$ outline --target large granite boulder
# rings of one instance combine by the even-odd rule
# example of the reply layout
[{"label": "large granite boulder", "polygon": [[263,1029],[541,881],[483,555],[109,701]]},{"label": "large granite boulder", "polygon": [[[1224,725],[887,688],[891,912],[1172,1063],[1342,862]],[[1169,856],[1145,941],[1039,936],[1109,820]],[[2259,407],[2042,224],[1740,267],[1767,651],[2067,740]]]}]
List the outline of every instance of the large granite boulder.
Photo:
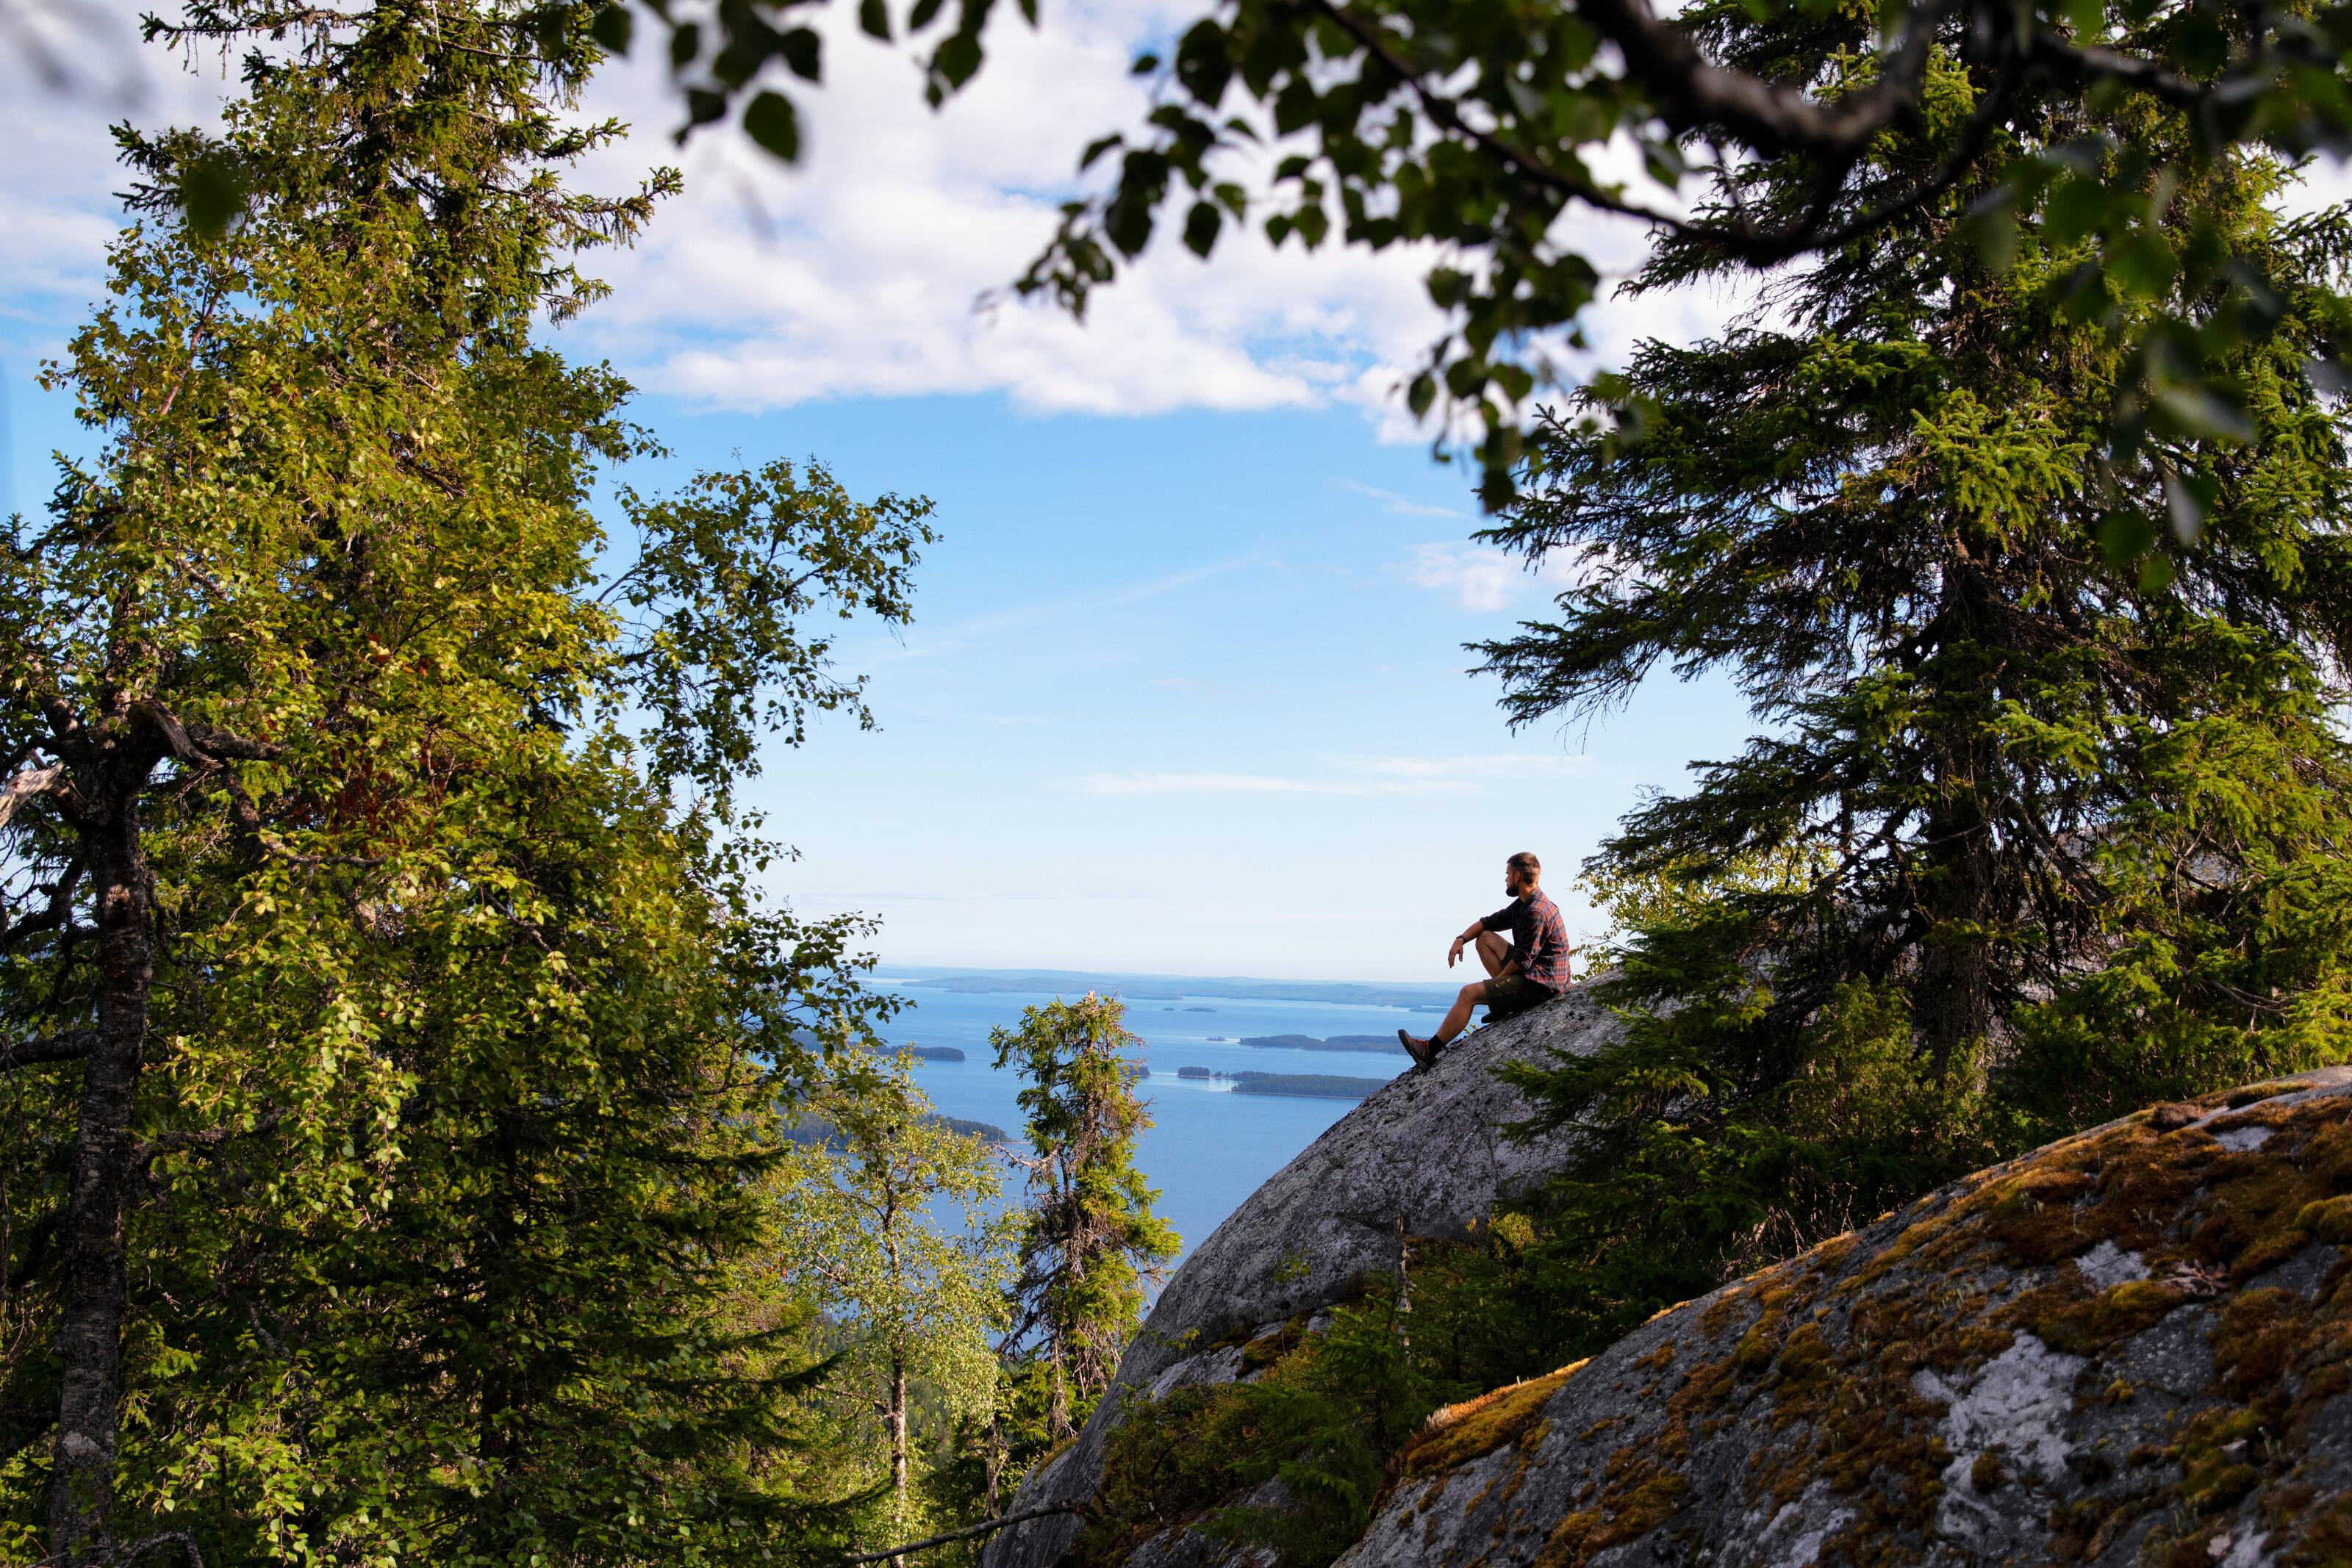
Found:
[{"label": "large granite boulder", "polygon": [[[1557,1159],[1556,1150],[1506,1141],[1496,1125],[1529,1113],[1517,1094],[1493,1078],[1492,1068],[1507,1059],[1544,1061],[1551,1049],[1587,1052],[1622,1027],[1580,989],[1521,1017],[1467,1034],[1427,1070],[1409,1071],[1356,1107],[1268,1181],[1191,1253],[1167,1286],[1122,1359],[1117,1380],[1076,1442],[1028,1476],[1008,1512],[1089,1500],[1101,1483],[1104,1445],[1129,1391],[1143,1387],[1156,1396],[1191,1384],[1230,1381],[1247,1373],[1249,1341],[1345,1299],[1360,1273],[1393,1271],[1403,1239],[1465,1238],[1488,1218],[1497,1200],[1539,1181]],[[1082,1527],[1066,1513],[1014,1526],[998,1534],[983,1556],[982,1568],[1049,1568],[1066,1554]]]},{"label": "large granite boulder", "polygon": [[2352,1069],[2337,1069],[2140,1113],[1965,1179],[1875,1224],[1659,1317],[1591,1361],[1440,1413],[1400,1460],[1370,1528],[1337,1568],[1608,1568],[1658,1563],[1703,1568],[2076,1563],[2115,1568],[2300,1568],[2352,1563]]}]

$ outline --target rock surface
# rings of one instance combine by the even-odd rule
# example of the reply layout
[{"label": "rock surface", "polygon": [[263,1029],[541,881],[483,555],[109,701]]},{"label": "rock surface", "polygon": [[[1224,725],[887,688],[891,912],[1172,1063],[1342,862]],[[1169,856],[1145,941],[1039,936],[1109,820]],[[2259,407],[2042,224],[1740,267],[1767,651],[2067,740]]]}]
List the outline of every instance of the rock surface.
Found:
[{"label": "rock surface", "polygon": [[[1551,1168],[1556,1152],[1503,1140],[1496,1124],[1526,1116],[1528,1107],[1490,1071],[1506,1059],[1545,1061],[1552,1049],[1588,1053],[1622,1027],[1580,989],[1531,1012],[1465,1036],[1432,1067],[1399,1077],[1338,1122],[1235,1210],[1181,1266],[1123,1358],[1117,1381],[1077,1440],[1027,1478],[1008,1512],[1087,1500],[1100,1483],[1104,1444],[1128,1391],[1144,1386],[1156,1396],[1189,1384],[1232,1381],[1243,1373],[1244,1340],[1343,1300],[1360,1273],[1394,1270],[1402,1238],[1461,1238],[1487,1218],[1497,1200],[1525,1188]],[[997,1535],[982,1558],[982,1568],[1049,1568],[1067,1552],[1081,1529],[1076,1517],[1061,1516],[1014,1526]],[[1158,1550],[1176,1551],[1160,1568],[1207,1562],[1202,1539],[1183,1532]]]},{"label": "rock surface", "polygon": [[2158,1568],[2297,1568],[2352,1562],[2352,1077],[2340,1069],[2157,1110],[2073,1137],[1941,1190],[1887,1219],[1660,1316],[1590,1362],[1442,1413],[1396,1465],[1396,1480],[1339,1568],[1607,1568],[1657,1563],[1706,1568],[2075,1563]]}]

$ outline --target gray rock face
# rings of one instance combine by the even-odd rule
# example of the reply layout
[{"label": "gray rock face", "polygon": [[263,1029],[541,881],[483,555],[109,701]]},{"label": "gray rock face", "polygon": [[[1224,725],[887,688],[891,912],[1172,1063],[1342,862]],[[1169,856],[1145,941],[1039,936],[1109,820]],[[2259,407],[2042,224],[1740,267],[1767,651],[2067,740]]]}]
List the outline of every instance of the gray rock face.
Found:
[{"label": "gray rock face", "polygon": [[[1529,1113],[1520,1096],[1493,1078],[1490,1069],[1507,1060],[1546,1061],[1551,1050],[1588,1053],[1622,1027],[1579,989],[1531,1013],[1467,1034],[1427,1070],[1407,1073],[1357,1106],[1236,1209],[1181,1266],[1123,1358],[1117,1381],[1076,1443],[1031,1474],[1008,1512],[1087,1500],[1099,1485],[1104,1442],[1118,1420],[1124,1394],[1141,1386],[1160,1395],[1187,1384],[1233,1381],[1242,1364],[1238,1348],[1217,1343],[1341,1301],[1359,1273],[1394,1270],[1402,1237],[1462,1238],[1487,1218],[1496,1201],[1540,1180],[1557,1159],[1556,1150],[1505,1142],[1496,1125]],[[982,1559],[982,1568],[1049,1568],[1067,1552],[1082,1527],[1066,1515],[1012,1527],[996,1537]]]},{"label": "gray rock face", "polygon": [[2341,1562],[2352,1539],[2352,1070],[2338,1069],[2157,1111],[2074,1137],[1948,1187],[1886,1219],[1657,1318],[1588,1363],[1444,1413],[1399,1462],[1400,1479],[1338,1568],[1610,1568],[1654,1563],[1709,1568],[1811,1568],[1813,1563],[2220,1568]]}]

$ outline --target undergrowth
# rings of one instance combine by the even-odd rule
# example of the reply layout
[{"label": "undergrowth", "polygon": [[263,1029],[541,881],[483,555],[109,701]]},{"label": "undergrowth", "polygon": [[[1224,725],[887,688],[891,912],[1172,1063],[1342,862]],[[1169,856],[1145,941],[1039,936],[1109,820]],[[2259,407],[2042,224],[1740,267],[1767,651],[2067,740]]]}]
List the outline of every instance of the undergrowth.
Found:
[{"label": "undergrowth", "polygon": [[1149,1537],[1181,1524],[1224,1540],[1273,1549],[1283,1568],[1324,1568],[1360,1537],[1396,1458],[1436,1410],[1547,1371],[1586,1349],[1570,1342],[1570,1323],[1547,1308],[1525,1221],[1507,1218],[1475,1243],[1419,1243],[1402,1299],[1394,1278],[1362,1281],[1351,1300],[1333,1309],[1310,1331],[1304,1317],[1255,1344],[1273,1350],[1249,1381],[1176,1389],[1159,1400],[1137,1398],[1108,1443],[1104,1480],[1076,1555],[1086,1568],[1112,1568]]}]

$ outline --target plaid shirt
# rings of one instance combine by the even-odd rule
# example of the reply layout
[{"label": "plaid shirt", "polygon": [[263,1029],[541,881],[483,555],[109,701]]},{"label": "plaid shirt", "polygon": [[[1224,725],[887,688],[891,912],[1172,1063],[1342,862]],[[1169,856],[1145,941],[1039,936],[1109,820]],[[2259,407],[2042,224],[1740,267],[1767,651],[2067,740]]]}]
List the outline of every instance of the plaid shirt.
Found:
[{"label": "plaid shirt", "polygon": [[1518,963],[1524,979],[1556,994],[1570,988],[1570,947],[1558,906],[1538,888],[1481,921],[1486,931],[1511,936],[1513,959]]}]

